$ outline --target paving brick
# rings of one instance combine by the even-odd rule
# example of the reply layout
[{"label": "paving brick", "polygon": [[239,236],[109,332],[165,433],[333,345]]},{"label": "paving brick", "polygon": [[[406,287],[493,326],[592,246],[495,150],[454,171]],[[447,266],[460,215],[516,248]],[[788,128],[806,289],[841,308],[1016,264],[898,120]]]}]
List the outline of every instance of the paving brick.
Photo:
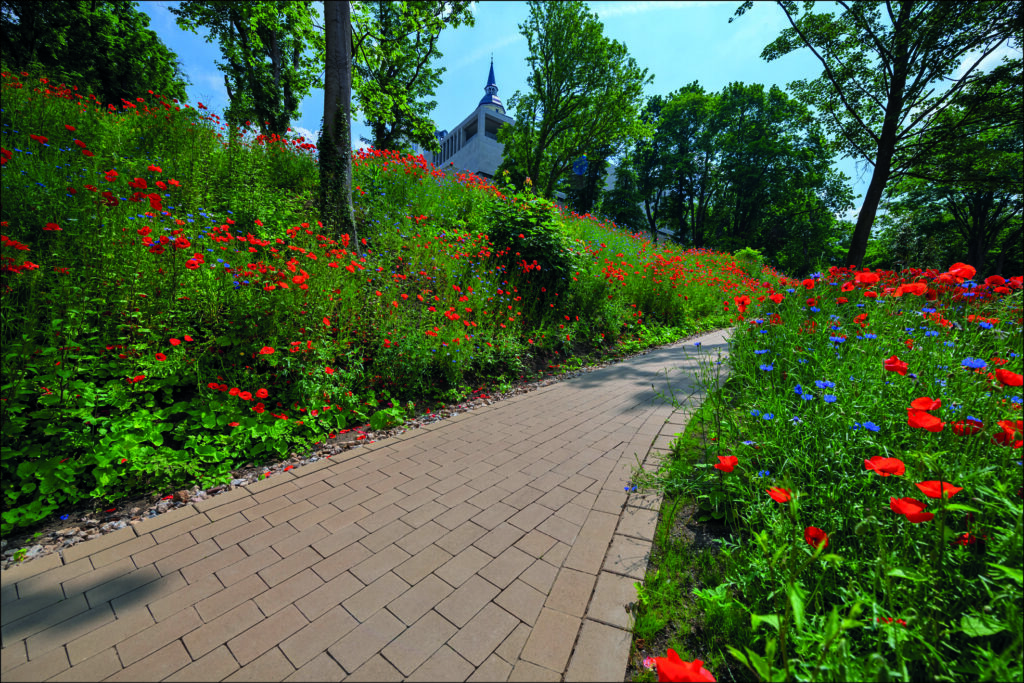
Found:
[{"label": "paving brick", "polygon": [[[156,562],[156,567],[162,575],[167,575],[189,565],[193,565],[208,557],[220,552],[219,546],[212,540],[208,540],[201,543],[193,545],[182,551],[178,551],[167,557]],[[170,543],[174,542],[173,538]]]},{"label": "paving brick", "polygon": [[511,682],[526,681],[533,681],[537,682],[550,681],[561,681],[561,673],[544,668],[523,660],[519,660],[515,665],[507,680]]},{"label": "paving brick", "polygon": [[130,666],[119,671],[105,680],[110,681],[121,681],[160,680],[189,665],[192,661],[182,643],[176,640],[161,649]]},{"label": "paving brick", "polygon": [[[162,595],[148,603],[148,610],[156,621],[161,621],[181,610],[188,608],[223,589],[221,582],[212,574],[199,579],[195,583],[186,585],[183,578],[177,589],[166,595]],[[116,612],[119,607],[119,601],[115,600],[112,604]],[[172,574],[164,579],[176,576]]]},{"label": "paving brick", "polygon": [[275,512],[282,510],[291,506],[292,502],[278,492],[274,491],[273,496],[261,501],[256,501],[256,504],[241,510],[241,514],[248,520],[253,521],[260,519],[266,519],[267,516]]},{"label": "paving brick", "polygon": [[306,547],[258,572],[259,576],[271,587],[297,574],[304,569],[312,566],[322,559],[312,548]]},{"label": "paving brick", "polygon": [[[344,679],[346,674],[339,664],[325,652],[320,652],[319,654],[284,679],[285,683],[296,683],[312,681],[340,681]],[[354,680],[371,680],[366,678]]]},{"label": "paving brick", "polygon": [[494,652],[505,661],[512,664],[518,661],[519,655],[528,638],[531,631],[531,627],[521,623],[513,631],[499,646]]},{"label": "paving brick", "polygon": [[189,634],[197,633],[202,625],[202,621],[195,609],[190,608],[180,611],[153,626],[139,632],[127,639],[119,642],[116,646],[121,662],[124,666],[128,666],[160,649],[171,642]]},{"label": "paving brick", "polygon": [[565,675],[565,681],[583,681],[616,680],[625,676],[632,637],[629,631],[615,628],[586,619],[582,628],[568,668]]},{"label": "paving brick", "polygon": [[625,575],[640,581],[645,578],[652,544],[650,540],[641,540],[619,535],[614,535],[603,566],[604,570],[618,574]]},{"label": "paving brick", "polygon": [[407,494],[405,497],[394,503],[405,510],[411,512],[429,502],[434,501],[438,494],[426,487],[435,480],[429,477],[424,477],[421,488],[415,488],[411,486],[415,481],[398,488]]},{"label": "paving brick", "polygon": [[77,665],[65,670],[49,679],[55,681],[76,681],[89,682],[102,680],[121,669],[121,663],[113,647],[109,647]]},{"label": "paving brick", "polygon": [[620,515],[617,533],[622,535],[650,541],[654,536],[658,521],[659,513],[653,510],[648,510],[626,506]]},{"label": "paving brick", "polygon": [[252,662],[246,665],[224,680],[231,683],[238,683],[246,681],[258,682],[282,680],[294,672],[294,668],[280,650],[275,647]]},{"label": "paving brick", "polygon": [[[181,553],[188,548],[197,545],[194,539],[188,534],[181,534],[166,541],[132,554],[131,557],[137,567],[142,567],[150,564],[154,564],[167,557]],[[167,573],[174,571],[180,567],[174,567],[169,569]],[[209,543],[215,548],[215,544]]]},{"label": "paving brick", "polygon": [[281,650],[295,667],[300,668],[316,658],[358,625],[357,621],[341,606],[336,606],[279,643]]},{"label": "paving brick", "polygon": [[94,570],[88,557],[66,565],[59,565],[42,572],[17,580],[17,575],[11,573],[23,571],[17,566],[4,571],[1,579],[4,599],[2,612],[0,612],[0,624],[6,624],[47,605],[55,603],[65,597],[61,583]]},{"label": "paving brick", "polygon": [[473,671],[473,666],[446,645],[443,646],[410,676],[405,680],[410,681],[465,681]]},{"label": "paving brick", "polygon": [[193,659],[197,659],[226,643],[233,638],[264,619],[263,615],[253,601],[249,600],[222,614],[218,617],[185,635],[183,641]]},{"label": "paving brick", "polygon": [[[198,513],[186,516],[178,522],[155,529],[151,532],[154,539],[158,544],[169,540],[176,536],[192,531],[210,523],[209,519],[206,515]],[[138,527],[136,531],[138,534]]]},{"label": "paving brick", "polygon": [[520,656],[522,659],[548,669],[559,672],[564,671],[581,623],[580,619],[563,613],[544,608],[538,618]]},{"label": "paving brick", "polygon": [[[108,603],[95,608],[80,612],[66,620],[62,619],[51,626],[27,638],[26,643],[28,657],[30,661],[39,658],[42,654],[55,648],[59,648],[66,643],[108,623],[114,621],[114,615]],[[57,610],[53,609],[47,612],[47,616]],[[4,642],[11,642],[5,637]]]},{"label": "paving brick", "polygon": [[396,520],[361,539],[359,542],[372,552],[379,552],[384,548],[411,533],[415,531],[414,528],[400,520]]},{"label": "paving brick", "polygon": [[0,673],[6,674],[7,671],[18,667],[28,662],[27,653],[24,641],[18,641],[0,649]]},{"label": "paving brick", "polygon": [[[437,521],[437,517],[449,511],[450,509],[434,500],[432,499],[400,517],[401,521],[414,528],[418,528],[430,521]],[[399,505],[401,507],[405,510],[405,506]]]},{"label": "paving brick", "polygon": [[393,569],[408,559],[410,555],[395,545],[390,545],[359,563],[351,568],[351,573],[365,584],[369,584]]},{"label": "paving brick", "polygon": [[472,546],[464,550],[440,567],[434,573],[454,587],[459,587],[471,576],[475,575],[479,570],[490,562],[492,557]]},{"label": "paving brick", "polygon": [[297,608],[292,605],[288,605],[250,628],[241,634],[228,641],[227,645],[240,665],[244,666],[278,645],[284,639],[303,628],[309,623]]},{"label": "paving brick", "polygon": [[548,594],[557,576],[558,568],[550,564],[544,560],[536,560],[529,568],[520,575],[521,580],[543,593]]},{"label": "paving brick", "polygon": [[324,580],[329,580],[359,564],[372,556],[371,552],[359,543],[351,543],[341,550],[336,552],[312,566],[313,570]]},{"label": "paving brick", "polygon": [[298,531],[292,530],[291,534],[286,538],[275,543],[271,546],[282,558],[286,558],[299,551],[308,548],[318,541],[328,536],[329,532],[317,525],[313,525],[302,531]]},{"label": "paving brick", "polygon": [[506,587],[513,581],[535,561],[533,557],[514,547],[510,547],[489,563],[478,572],[481,576],[502,589]]},{"label": "paving brick", "polygon": [[450,532],[432,521],[425,524],[396,542],[397,545],[410,554],[415,555]]},{"label": "paving brick", "polygon": [[371,512],[360,506],[356,505],[347,508],[343,511],[339,510],[333,506],[329,506],[332,511],[330,516],[319,522],[319,525],[333,534],[344,530],[348,530],[354,526],[357,521],[369,515]]},{"label": "paving brick", "polygon": [[166,681],[187,683],[192,682],[220,681],[239,669],[239,667],[235,659],[226,646],[222,645],[168,677]]},{"label": "paving brick", "polygon": [[348,572],[344,572],[296,601],[295,604],[309,620],[313,620],[337,606],[347,598],[363,588],[363,584]]},{"label": "paving brick", "polygon": [[557,542],[553,547],[543,554],[542,559],[554,566],[559,567],[563,565],[571,549],[571,547],[561,542]]},{"label": "paving brick", "polygon": [[382,650],[381,654],[406,676],[412,673],[434,654],[457,630],[453,625],[435,612],[429,611],[413,625],[405,631]]},{"label": "paving brick", "polygon": [[[269,523],[264,519],[258,518],[250,522],[243,515],[243,524],[234,527],[229,530],[218,533],[213,539],[221,549],[226,549],[231,547],[258,535],[263,532],[271,528]],[[219,521],[223,522],[234,519],[234,515]]]},{"label": "paving brick", "polygon": [[451,531],[470,519],[480,514],[481,510],[467,502],[463,502],[437,516],[434,521]]},{"label": "paving brick", "polygon": [[508,519],[509,523],[521,529],[525,532],[532,530],[554,513],[550,509],[536,503],[530,504]]},{"label": "paving brick", "polygon": [[402,679],[401,673],[385,659],[379,653],[365,662],[351,674],[350,679],[354,681],[377,681],[384,682],[397,681]]},{"label": "paving brick", "polygon": [[577,617],[583,617],[592,594],[596,581],[597,576],[562,567],[552,587],[544,606]]},{"label": "paving brick", "polygon": [[213,594],[209,597],[198,602],[195,607],[204,622],[209,623],[240,605],[264,593],[269,590],[265,582],[257,575],[250,575],[237,583]]},{"label": "paving brick", "polygon": [[415,584],[450,560],[452,556],[442,549],[434,545],[428,546],[395,568],[394,572],[411,585]]},{"label": "paving brick", "polygon": [[435,500],[448,507],[455,507],[478,493],[475,489],[465,485],[465,477],[453,476],[431,485],[429,488],[439,494]]},{"label": "paving brick", "polygon": [[508,663],[495,654],[491,654],[474,672],[467,680],[470,683],[502,682],[506,681],[513,668],[511,664]]},{"label": "paving brick", "polygon": [[297,486],[297,488],[284,494],[292,503],[297,503],[302,500],[306,500],[323,493],[333,490],[333,487],[327,484],[323,481],[314,481],[306,482],[304,481],[301,486]]},{"label": "paving brick", "polygon": [[544,605],[546,594],[537,590],[521,580],[516,580],[495,599],[495,603],[514,615],[527,624],[533,626]]},{"label": "paving brick", "polygon": [[197,502],[190,506],[195,512],[200,513],[244,499],[250,498],[251,494],[248,487],[240,487],[232,490],[223,492],[219,494]]},{"label": "paving brick", "polygon": [[519,619],[492,603],[488,603],[470,622],[448,641],[448,645],[461,656],[477,667],[481,666],[484,662],[516,627],[519,623]]},{"label": "paving brick", "polygon": [[404,593],[409,589],[409,585],[393,573],[388,572],[373,581],[344,601],[342,605],[357,619],[361,622],[365,622],[374,614],[386,605]]},{"label": "paving brick", "polygon": [[524,532],[513,525],[506,523],[501,523],[472,544],[492,556],[496,557],[505,551],[522,538]]},{"label": "paving brick", "polygon": [[540,558],[557,542],[553,538],[534,528],[515,544],[516,547],[531,555]]},{"label": "paving brick", "polygon": [[450,585],[433,575],[429,575],[400,596],[387,604],[387,609],[398,617],[407,625],[412,625],[455,590]]},{"label": "paving brick", "polygon": [[265,615],[269,616],[273,614],[322,586],[324,582],[310,569],[306,569],[295,576],[262,593],[255,597],[257,605]]},{"label": "paving brick", "polygon": [[[250,509],[257,505],[257,501],[252,496],[246,495],[215,508],[209,509],[204,511],[206,515],[211,521],[215,522],[239,512],[242,512]],[[233,491],[228,493],[235,493]]]},{"label": "paving brick", "polygon": [[481,610],[483,606],[497,596],[500,590],[493,585],[475,574],[465,581],[454,593],[437,605],[436,611],[457,626],[461,628]]},{"label": "paving brick", "polygon": [[487,530],[471,522],[466,521],[446,534],[434,543],[441,548],[455,555],[475,542],[487,532]]},{"label": "paving brick", "polygon": [[626,609],[627,605],[636,601],[637,593],[634,579],[602,571],[598,578],[591,603],[588,608],[587,617],[626,630],[631,630],[633,623],[631,613]]},{"label": "paving brick", "polygon": [[348,672],[352,673],[371,657],[388,645],[391,641],[405,630],[405,625],[387,610],[380,610],[368,620],[357,627],[328,649],[329,654]]},{"label": "paving brick", "polygon": [[590,514],[590,510],[574,503],[569,503],[560,508],[555,514],[556,518],[568,521],[577,527],[582,526]]},{"label": "paving brick", "polygon": [[[27,662],[3,671],[3,683],[11,683],[24,681],[29,682],[46,680],[66,670],[70,667],[67,656],[63,650],[54,650],[45,657]],[[8,648],[3,651],[6,657]]]},{"label": "paving brick", "polygon": [[130,558],[107,565],[91,573],[64,583],[65,594],[70,596],[83,591],[89,604],[94,607],[160,578],[160,574],[152,566],[136,569]]},{"label": "paving brick", "polygon": [[222,518],[215,522],[211,522],[203,515],[198,515],[185,521],[190,521],[193,519],[203,519],[204,523],[193,528],[190,532],[193,538],[199,543],[218,536],[244,525],[249,522],[244,515],[239,512]]},{"label": "paving brick", "polygon": [[190,584],[200,579],[246,558],[245,554],[239,546],[235,545],[223,550],[219,550],[199,560],[181,568],[181,574]]},{"label": "paving brick", "polygon": [[[151,535],[146,535],[132,539],[127,533],[121,537],[127,539],[106,550],[90,554],[89,558],[94,568],[98,569],[104,566],[121,560],[133,553],[139,552],[156,545]],[[89,541],[68,549],[68,552],[93,542]],[[119,534],[128,530],[126,528],[109,535]],[[102,537],[96,541],[104,539]]]},{"label": "paving brick", "polygon": [[[129,526],[112,533],[102,535],[98,538],[80,543],[62,551],[65,565],[69,565],[84,557],[89,556],[93,559],[104,551],[125,543],[134,541],[140,536],[134,527]],[[135,544],[132,548],[139,549],[150,545],[154,542],[151,536],[146,535],[147,541]],[[100,563],[93,561],[93,567],[98,567],[113,561],[101,558]],[[130,553],[126,552],[117,555],[117,559]]]},{"label": "paving brick", "polygon": [[[327,503],[320,506],[314,506],[314,509],[296,517],[291,519],[288,523],[298,531],[303,531],[338,514],[337,509]],[[315,528],[324,528],[319,526]]]},{"label": "paving brick", "polygon": [[276,488],[280,489],[280,493],[288,492],[294,489],[296,476],[288,472],[278,472],[269,477],[265,477],[254,483],[248,485],[244,488],[253,496],[263,493]]},{"label": "paving brick", "polygon": [[259,551],[240,561],[216,571],[215,574],[225,587],[229,587],[249,576],[263,569],[280,560],[280,556],[270,548],[264,548]]},{"label": "paving brick", "polygon": [[[344,499],[353,494],[353,490],[349,487],[343,484],[331,486],[329,482],[325,481],[328,485],[328,489],[308,498],[309,502],[317,509],[333,507],[332,503],[341,502],[343,506]],[[337,508],[334,508],[335,512],[332,514],[337,514]]]},{"label": "paving brick", "polygon": [[[567,544],[572,545],[575,541],[580,530],[580,525],[572,522],[557,514],[549,517],[535,529],[550,537]],[[586,516],[586,512],[584,511],[584,520]]]},{"label": "paving brick", "polygon": [[68,659],[73,666],[85,661],[112,643],[116,643],[129,637],[140,631],[153,625],[155,621],[147,611],[133,610],[124,616],[106,624],[90,630],[81,636],[67,643],[66,648]]},{"label": "paving brick", "polygon": [[303,500],[298,503],[291,503],[289,500],[288,504],[281,508],[264,515],[264,519],[273,526],[281,525],[285,522],[305,514],[315,509],[308,501]]},{"label": "paving brick", "polygon": [[604,512],[592,511],[583,526],[577,539],[565,560],[564,565],[568,567],[596,575],[600,569],[618,521],[618,516]]}]

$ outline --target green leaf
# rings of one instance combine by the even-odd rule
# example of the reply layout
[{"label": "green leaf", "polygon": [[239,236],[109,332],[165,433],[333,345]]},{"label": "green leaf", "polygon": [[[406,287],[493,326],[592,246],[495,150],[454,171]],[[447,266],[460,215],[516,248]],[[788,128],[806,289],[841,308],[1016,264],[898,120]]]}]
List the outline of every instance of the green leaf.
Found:
[{"label": "green leaf", "polygon": [[787,592],[793,611],[794,623],[798,630],[803,628],[805,608],[805,603],[806,595],[798,583],[787,587]]},{"label": "green leaf", "polygon": [[988,565],[1003,572],[1008,577],[1015,581],[1019,585],[1024,584],[1024,571],[1019,567],[1015,567],[1013,568],[993,563],[988,563]]},{"label": "green leaf", "polygon": [[1007,629],[1005,625],[999,622],[991,616],[976,613],[962,616],[960,624],[961,631],[970,637],[980,637],[993,635]]},{"label": "green leaf", "polygon": [[778,632],[780,628],[780,623],[779,616],[774,614],[770,615],[763,615],[751,614],[751,628],[756,631],[762,623],[766,623]]},{"label": "green leaf", "polygon": [[906,579],[917,582],[921,582],[929,580],[928,577],[915,570],[902,568],[897,567],[889,570],[886,575]]}]

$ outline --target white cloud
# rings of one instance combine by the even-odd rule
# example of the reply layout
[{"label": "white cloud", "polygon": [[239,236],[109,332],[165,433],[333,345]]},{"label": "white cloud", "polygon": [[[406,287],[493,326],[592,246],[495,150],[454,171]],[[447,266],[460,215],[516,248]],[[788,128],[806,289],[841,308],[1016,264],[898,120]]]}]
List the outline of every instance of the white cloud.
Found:
[{"label": "white cloud", "polygon": [[316,143],[317,138],[317,134],[307,128],[300,126],[296,126],[292,125],[292,132],[289,136],[295,138],[304,137],[306,142]]},{"label": "white cloud", "polygon": [[[1021,49],[1014,49],[1006,42],[1004,42],[985,58],[978,66],[977,71],[986,72],[1002,63],[1004,57],[1019,58],[1024,54]],[[971,52],[966,55],[957,70],[953,73],[952,78],[958,79],[963,76],[972,65],[977,61],[980,56],[981,52]]]},{"label": "white cloud", "polygon": [[525,39],[521,33],[514,33],[495,43],[491,43],[462,58],[452,66],[453,70],[459,69],[472,64],[477,64],[494,52]]}]

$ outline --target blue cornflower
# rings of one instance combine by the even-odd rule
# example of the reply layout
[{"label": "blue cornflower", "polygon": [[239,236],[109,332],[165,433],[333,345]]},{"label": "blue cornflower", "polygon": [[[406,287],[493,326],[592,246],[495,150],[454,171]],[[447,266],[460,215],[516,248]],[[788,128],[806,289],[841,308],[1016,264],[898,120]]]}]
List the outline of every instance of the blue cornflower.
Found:
[{"label": "blue cornflower", "polygon": [[992,329],[993,327],[994,326],[990,323],[985,321],[983,321],[979,323],[979,325],[982,329]]},{"label": "blue cornflower", "polygon": [[834,388],[836,383],[826,380],[819,380],[815,382],[816,387],[820,389]]},{"label": "blue cornflower", "polygon": [[694,346],[699,348],[701,346],[702,342],[695,342]]},{"label": "blue cornflower", "polygon": [[830,336],[829,338],[831,342],[838,344],[842,343],[846,341],[846,338],[844,337]]},{"label": "blue cornflower", "polygon": [[794,388],[794,393],[797,395],[801,395],[803,394],[803,390],[801,385],[797,384]]},{"label": "blue cornflower", "polygon": [[799,358],[801,359],[798,359],[798,362],[802,364],[809,362],[808,359],[803,358]]},{"label": "blue cornflower", "polygon": [[816,306],[812,306],[808,309],[812,312],[820,312],[821,309]]},{"label": "blue cornflower", "polygon": [[802,400],[806,401],[810,401],[814,399],[816,397],[812,394],[808,393],[805,393],[801,395]]},{"label": "blue cornflower", "polygon": [[757,417],[761,415],[760,411],[757,409],[752,409],[749,414],[753,417]]},{"label": "blue cornflower", "polygon": [[795,417],[790,418],[790,420],[794,425],[798,425],[803,423],[803,421],[797,416],[793,416]]},{"label": "blue cornflower", "polygon": [[66,521],[69,517],[69,515],[65,514],[66,515],[63,515],[59,518],[63,521]]},{"label": "blue cornflower", "polygon": [[986,363],[982,359],[978,358],[968,357],[961,362],[961,366],[971,369],[982,369],[986,367]]},{"label": "blue cornflower", "polygon": [[741,443],[745,445],[751,446],[756,445],[756,442],[751,440],[746,440]]},{"label": "blue cornflower", "polygon": [[773,370],[774,365],[770,364],[761,364],[759,367],[760,370],[765,371],[769,371]]},{"label": "blue cornflower", "polygon": [[629,487],[631,486],[625,486],[624,488],[625,492],[634,492],[638,491],[636,486]]},{"label": "blue cornflower", "polygon": [[864,421],[863,426],[866,430],[874,432],[880,432],[880,427],[876,424],[870,421]]},{"label": "blue cornflower", "polygon": [[866,339],[876,339],[877,335],[874,333],[866,333],[865,336]]},{"label": "blue cornflower", "polygon": [[757,472],[757,476],[760,477],[766,477],[770,475],[770,471],[768,470],[761,470]]},{"label": "blue cornflower", "polygon": [[769,352],[769,349],[760,349],[754,351],[755,355],[761,355]]},{"label": "blue cornflower", "polygon": [[930,330],[925,332],[925,336],[928,337],[935,337],[939,336],[939,332],[934,330]]},{"label": "blue cornflower", "polygon": [[762,417],[762,419],[767,420],[771,420],[775,417],[773,413],[765,413]]},{"label": "blue cornflower", "polygon": [[837,397],[834,395],[829,394],[825,394],[823,398],[823,400],[827,403],[833,403],[837,401]]}]

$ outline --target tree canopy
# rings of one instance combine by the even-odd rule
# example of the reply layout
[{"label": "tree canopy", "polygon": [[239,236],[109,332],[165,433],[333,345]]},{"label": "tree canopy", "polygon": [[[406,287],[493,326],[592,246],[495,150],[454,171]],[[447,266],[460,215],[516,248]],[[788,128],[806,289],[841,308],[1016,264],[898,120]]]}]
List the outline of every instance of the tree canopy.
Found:
[{"label": "tree canopy", "polygon": [[167,47],[149,27],[149,17],[136,9],[137,3],[124,0],[100,2],[80,0],[0,0],[0,39],[3,43],[3,60],[7,68],[36,71],[54,81],[77,87],[80,93],[94,95],[102,104],[120,107],[122,99],[134,102],[135,98],[148,91],[185,101],[188,82],[176,54]]},{"label": "tree canopy", "polygon": [[528,176],[542,196],[551,196],[577,159],[585,154],[591,162],[597,161],[605,148],[617,153],[645,131],[639,118],[643,86],[651,81],[645,69],[640,69],[623,44],[605,37],[603,25],[582,1],[564,2],[529,2],[529,18],[518,27],[528,42],[529,91],[515,93],[509,101],[509,108],[516,111],[515,122],[499,129],[498,140],[506,146],[501,170],[509,170],[514,183],[520,184]]},{"label": "tree canopy", "polygon": [[[937,138],[960,136],[978,113],[973,107],[962,108],[958,117],[939,117],[961,91],[985,76],[978,66],[1001,46],[1013,41],[1020,45],[1022,5],[1020,1],[943,2],[935,0],[899,0],[885,3],[837,1],[840,12],[814,12],[815,2],[804,2],[802,12],[794,0],[781,0],[777,3],[791,24],[761,54],[768,62],[800,49],[809,48],[824,68],[821,76],[812,80],[799,80],[789,84],[796,96],[823,116],[827,130],[837,138],[845,155],[866,160],[874,171],[853,233],[847,257],[848,264],[861,265],[876,212],[890,180],[898,180],[919,160],[929,155]],[[748,0],[735,12],[739,17],[754,4]]]}]

